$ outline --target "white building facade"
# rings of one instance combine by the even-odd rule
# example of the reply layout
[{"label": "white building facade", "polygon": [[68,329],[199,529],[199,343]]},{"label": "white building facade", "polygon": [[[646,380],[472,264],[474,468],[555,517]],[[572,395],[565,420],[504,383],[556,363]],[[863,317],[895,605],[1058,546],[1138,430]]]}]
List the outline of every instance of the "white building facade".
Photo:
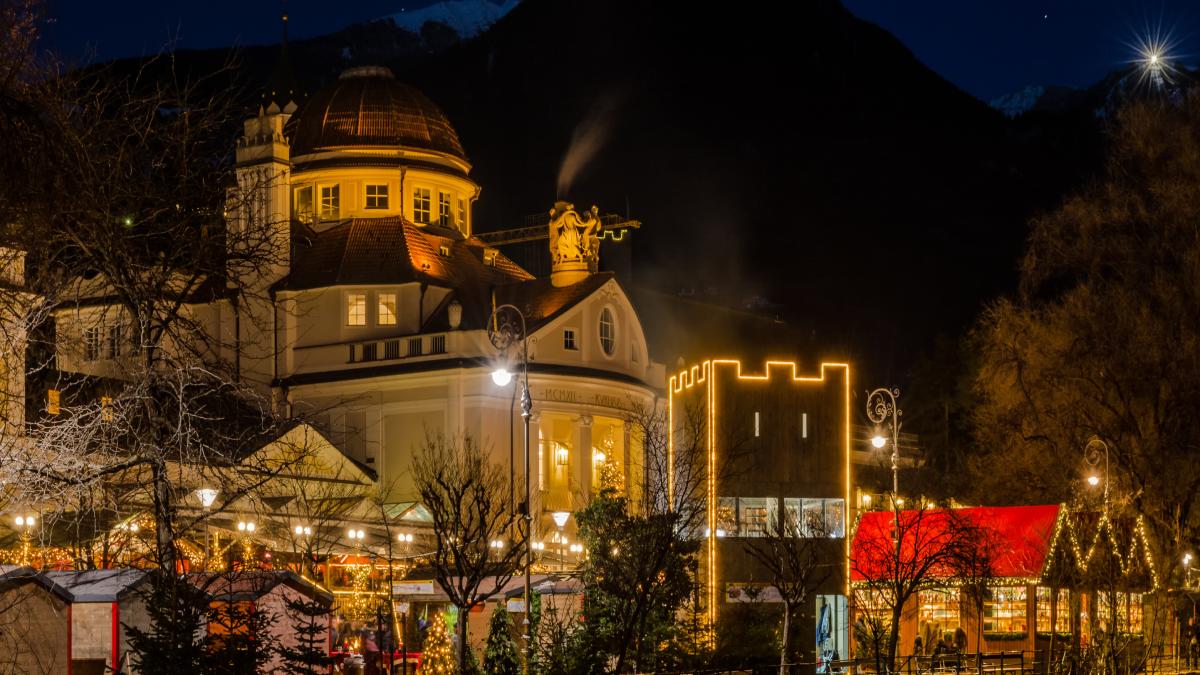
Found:
[{"label": "white building facade", "polygon": [[206,309],[215,328],[233,336],[234,353],[225,355],[243,376],[272,389],[281,406],[315,423],[345,455],[374,471],[403,519],[423,520],[410,472],[413,454],[433,434],[469,434],[511,471],[516,485],[523,485],[522,427],[516,381],[498,387],[490,376],[500,357],[485,331],[493,308],[510,303],[526,320],[530,387],[532,396],[531,473],[536,538],[557,531],[550,513],[579,509],[597,491],[601,469],[619,477],[634,501],[639,499],[645,468],[637,435],[629,426],[630,412],[658,406],[664,380],[663,367],[650,360],[641,324],[625,292],[610,274],[595,272],[594,217],[559,204],[550,237],[556,272],[549,278],[536,278],[475,237],[472,207],[480,193],[456,133],[444,115],[420,92],[399,82],[383,67],[349,69],[334,85],[315,94],[302,108],[273,106],[247,122],[237,148],[239,184],[261,195],[249,201],[257,213],[230,213],[231,228],[245,217],[281,223],[277,244],[280,262],[268,280],[270,300],[237,308],[224,301]]}]

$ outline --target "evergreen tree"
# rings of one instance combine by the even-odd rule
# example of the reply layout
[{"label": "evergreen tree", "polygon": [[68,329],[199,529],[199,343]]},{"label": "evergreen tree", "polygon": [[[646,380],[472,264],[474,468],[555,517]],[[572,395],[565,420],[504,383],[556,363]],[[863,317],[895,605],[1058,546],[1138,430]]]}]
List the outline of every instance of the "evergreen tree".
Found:
[{"label": "evergreen tree", "polygon": [[457,669],[455,655],[449,632],[443,614],[437,614],[432,621],[424,641],[421,667],[422,675],[454,675]]},{"label": "evergreen tree", "polygon": [[128,638],[132,661],[141,673],[200,672],[205,659],[204,645],[198,638],[208,607],[207,593],[189,582],[186,578],[156,570],[151,572],[151,580],[141,594],[149,616],[149,626],[147,631],[124,623]]},{"label": "evergreen tree", "polygon": [[248,675],[266,672],[265,667],[274,654],[270,630],[278,617],[261,610],[256,602],[229,598],[213,604],[209,614],[209,631],[204,640],[206,651],[201,672],[210,673],[236,673],[240,675]]},{"label": "evergreen tree", "polygon": [[326,648],[330,607],[319,601],[300,598],[289,601],[286,606],[291,628],[295,638],[295,646],[280,647],[278,651],[283,661],[283,672],[289,675],[317,675],[327,673],[332,660],[329,656]]},{"label": "evergreen tree", "polygon": [[484,654],[484,675],[519,675],[521,669],[517,647],[512,635],[513,627],[512,620],[506,608],[498,604],[492,614]]}]

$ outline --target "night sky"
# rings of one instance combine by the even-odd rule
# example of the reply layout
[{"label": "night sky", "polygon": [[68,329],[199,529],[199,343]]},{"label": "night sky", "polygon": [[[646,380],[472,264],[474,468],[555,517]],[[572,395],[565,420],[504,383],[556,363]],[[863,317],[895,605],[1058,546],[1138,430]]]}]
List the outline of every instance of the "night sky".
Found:
[{"label": "night sky", "polygon": [[[1176,54],[1189,64],[1200,60],[1200,5],[1193,0],[1041,0],[844,0],[851,12],[892,32],[924,63],[966,91],[986,101],[1030,84],[1088,85],[1135,57],[1131,44],[1146,34],[1172,35]],[[92,0],[45,0],[54,22],[45,29],[45,44],[75,62],[94,53],[99,60],[157,52],[173,36],[182,49],[277,42],[281,4],[275,0],[117,0],[109,3]],[[327,33],[353,23],[429,4],[429,0],[357,0],[331,3],[324,0],[291,0],[287,3],[292,36],[307,37]]]}]

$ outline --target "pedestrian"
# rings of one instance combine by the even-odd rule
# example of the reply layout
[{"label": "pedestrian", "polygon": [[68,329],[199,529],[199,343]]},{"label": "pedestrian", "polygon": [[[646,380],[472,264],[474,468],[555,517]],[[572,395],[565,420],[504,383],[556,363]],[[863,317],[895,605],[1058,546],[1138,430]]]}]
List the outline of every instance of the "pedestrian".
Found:
[{"label": "pedestrian", "polygon": [[966,651],[968,644],[968,639],[965,630],[960,626],[955,629],[954,636],[954,646],[959,653],[963,653]]},{"label": "pedestrian", "polygon": [[375,638],[375,632],[368,626],[364,626],[360,633],[361,652],[365,666],[365,675],[378,675],[380,662],[380,650]]},{"label": "pedestrian", "polygon": [[921,636],[917,635],[914,640],[913,651],[913,655],[918,656],[923,655],[923,642]]},{"label": "pedestrian", "polygon": [[1188,652],[1187,665],[1190,667],[1200,667],[1200,627],[1194,617],[1189,619],[1188,630]]}]

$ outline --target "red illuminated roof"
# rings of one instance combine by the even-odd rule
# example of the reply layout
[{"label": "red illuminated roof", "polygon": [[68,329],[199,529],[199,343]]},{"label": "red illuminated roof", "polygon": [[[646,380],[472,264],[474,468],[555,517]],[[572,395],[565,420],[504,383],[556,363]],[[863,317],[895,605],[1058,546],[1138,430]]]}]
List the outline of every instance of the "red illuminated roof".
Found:
[{"label": "red illuminated roof", "polygon": [[[901,543],[903,560],[918,563],[921,556],[940,548],[941,542],[954,528],[955,519],[963,518],[969,525],[981,528],[990,542],[992,559],[990,565],[991,576],[1005,578],[1025,578],[1040,577],[1046,564],[1060,505],[1038,506],[980,507],[957,509],[929,509],[923,512],[912,510],[900,511],[900,518],[904,539]],[[893,538],[895,514],[889,511],[873,511],[862,515],[857,526],[851,549],[851,577],[854,582],[885,578]],[[933,568],[930,577],[948,576],[950,571]]]}]

